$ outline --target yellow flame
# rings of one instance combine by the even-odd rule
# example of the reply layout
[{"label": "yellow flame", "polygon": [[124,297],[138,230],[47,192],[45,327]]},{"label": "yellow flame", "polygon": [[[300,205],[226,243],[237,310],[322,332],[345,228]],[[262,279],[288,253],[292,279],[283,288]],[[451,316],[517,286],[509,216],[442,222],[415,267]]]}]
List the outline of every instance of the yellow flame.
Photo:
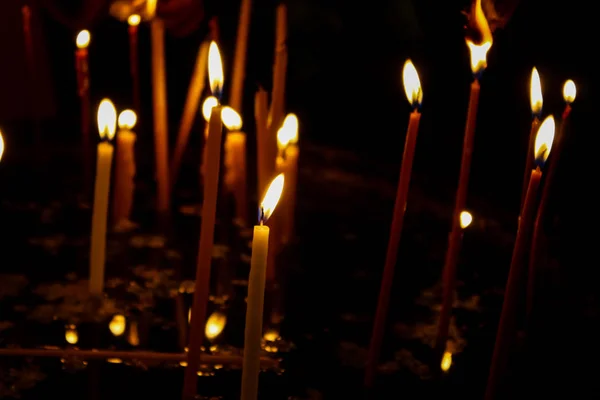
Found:
[{"label": "yellow flame", "polygon": [[261,207],[263,214],[263,221],[260,222],[265,222],[272,214],[281,196],[283,190],[284,184],[284,175],[285,174],[281,173],[273,180],[268,188],[264,197],[261,203]]},{"label": "yellow flame", "polygon": [[403,83],[405,92],[408,100],[413,107],[421,105],[423,95],[420,81],[418,73],[415,67],[409,58],[404,64],[403,73]]},{"label": "yellow flame", "polygon": [[460,225],[462,229],[464,229],[468,227],[472,222],[473,219],[472,214],[467,211],[462,211],[460,214]]},{"label": "yellow flame", "polygon": [[274,329],[270,329],[265,332],[263,336],[264,340],[270,342],[274,342],[279,339],[280,336],[278,331]]},{"label": "yellow flame", "polygon": [[116,364],[120,364],[124,361],[122,359],[118,358],[109,358],[105,360],[109,363]]},{"label": "yellow flame", "polygon": [[563,89],[563,95],[564,101],[570,104],[575,100],[577,90],[574,81],[569,79],[565,83]]},{"label": "yellow flame", "polygon": [[101,102],[98,108],[97,117],[98,128],[101,139],[106,138],[111,141],[115,134],[116,128],[117,117],[116,110],[113,104],[110,100],[105,98]]},{"label": "yellow flame", "polygon": [[70,325],[66,327],[65,336],[65,340],[70,344],[77,344],[78,340],[78,333],[75,325]]},{"label": "yellow flame", "polygon": [[212,108],[213,108],[219,104],[217,98],[213,96],[208,96],[203,103],[202,108],[202,114],[204,118],[207,123],[210,119],[210,117],[212,112]]},{"label": "yellow flame", "polygon": [[298,120],[295,114],[291,113],[285,117],[283,124],[277,133],[277,143],[280,150],[284,148],[290,144],[295,144],[298,140]]},{"label": "yellow flame", "polygon": [[214,311],[209,317],[206,324],[205,329],[205,335],[207,339],[212,340],[216,339],[223,331],[227,321],[226,315],[218,311]]},{"label": "yellow flame", "polygon": [[82,49],[83,49],[87,48],[89,44],[91,39],[91,35],[89,31],[87,30],[83,30],[78,33],[78,34],[76,38],[76,44],[77,48]]},{"label": "yellow flame", "polygon": [[130,324],[128,335],[128,343],[133,346],[138,346],[140,343],[139,335],[138,330],[138,325],[136,321],[132,321]]},{"label": "yellow flame", "polygon": [[224,81],[223,70],[222,62],[218,45],[213,41],[212,41],[209,48],[208,63],[208,73],[211,91],[212,95],[217,95],[221,93]]},{"label": "yellow flame", "polygon": [[534,153],[535,159],[542,162],[546,161],[549,155],[554,137],[555,133],[555,122],[554,117],[550,115],[543,121],[539,128],[535,139],[534,148]]},{"label": "yellow flame", "polygon": [[226,128],[231,131],[236,131],[241,129],[242,125],[242,119],[240,115],[232,108],[228,106],[224,106],[221,111],[221,115],[222,121]]},{"label": "yellow flame", "polygon": [[0,133],[0,160],[2,159],[5,148],[5,146],[3,136],[1,130]]},{"label": "yellow flame", "polygon": [[441,367],[442,371],[447,372],[450,368],[452,364],[452,353],[445,351],[441,362]]},{"label": "yellow flame", "polygon": [[531,110],[533,114],[538,115],[541,113],[543,104],[543,97],[541,83],[539,74],[535,66],[532,70],[530,85],[530,96]]},{"label": "yellow flame", "polygon": [[122,335],[125,331],[126,325],[126,318],[122,315],[115,315],[112,319],[109,324],[109,328],[111,332],[114,336],[118,336]]},{"label": "yellow flame", "polygon": [[132,129],[135,125],[137,121],[137,117],[136,113],[132,110],[128,109],[126,109],[119,114],[118,119],[118,127],[121,129]]},{"label": "yellow flame", "polygon": [[146,0],[146,13],[149,18],[153,18],[156,12],[157,0]]},{"label": "yellow flame", "polygon": [[482,72],[487,67],[487,54],[493,43],[493,37],[486,18],[481,5],[481,0],[474,0],[472,4],[471,13],[471,20],[472,28],[478,32],[481,40],[477,43],[473,42],[469,37],[465,40],[470,51],[471,63],[471,67],[474,74]]},{"label": "yellow flame", "polygon": [[127,21],[130,26],[138,26],[141,20],[141,19],[140,15],[136,14],[133,14],[129,16]]}]

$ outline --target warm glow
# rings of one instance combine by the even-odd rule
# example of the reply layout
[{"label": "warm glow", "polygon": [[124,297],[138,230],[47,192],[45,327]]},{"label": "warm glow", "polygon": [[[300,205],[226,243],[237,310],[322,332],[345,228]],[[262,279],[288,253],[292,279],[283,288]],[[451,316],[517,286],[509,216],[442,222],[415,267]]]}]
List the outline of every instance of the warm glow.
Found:
[{"label": "warm glow", "polygon": [[76,44],[77,48],[82,49],[83,49],[87,48],[90,42],[91,38],[90,32],[87,30],[83,30],[78,33],[78,34],[76,38]]},{"label": "warm glow", "polygon": [[115,134],[116,128],[117,117],[116,110],[112,102],[108,99],[103,99],[100,104],[98,108],[97,118],[98,128],[101,139],[105,139],[112,140]]},{"label": "warm glow", "polygon": [[208,75],[212,94],[219,98],[222,92],[224,78],[222,62],[219,49],[216,42],[212,41],[209,48],[208,63]]},{"label": "warm glow", "polygon": [[138,331],[138,327],[137,322],[133,321],[132,321],[129,326],[128,339],[127,338],[128,343],[132,346],[137,346],[141,343],[140,342]]},{"label": "warm glow", "polygon": [[109,328],[111,332],[114,336],[118,336],[122,335],[125,331],[126,325],[126,320],[124,316],[122,315],[115,315],[112,319],[109,324]]},{"label": "warm glow", "polygon": [[1,161],[4,152],[5,146],[3,136],[1,130],[0,133],[0,159]]},{"label": "warm glow", "polygon": [[146,0],[146,13],[148,17],[149,18],[153,18],[156,12],[157,0]]},{"label": "warm glow", "polygon": [[460,214],[460,225],[462,229],[464,229],[468,227],[472,222],[473,219],[472,214],[467,211],[462,211]]},{"label": "warm glow", "polygon": [[137,121],[137,116],[135,112],[132,110],[128,109],[121,112],[118,117],[118,127],[121,129],[132,129],[135,125]]},{"label": "warm glow", "polygon": [[534,115],[540,115],[542,111],[543,101],[543,97],[541,83],[539,74],[535,66],[532,71],[530,85],[530,96],[531,110]]},{"label": "warm glow", "polygon": [[188,311],[188,324],[191,320],[191,307]]},{"label": "warm glow", "polygon": [[207,120],[207,123],[210,119],[212,108],[218,105],[219,103],[216,97],[212,96],[208,96],[203,103],[202,108],[202,114],[206,122]]},{"label": "warm glow", "polygon": [[466,38],[467,45],[470,51],[471,63],[471,67],[474,74],[479,74],[487,67],[487,54],[493,43],[493,37],[481,5],[481,0],[474,0],[472,5],[470,19],[471,28],[477,32],[478,37],[475,43],[472,38]]},{"label": "warm glow", "polygon": [[543,164],[547,159],[549,155],[554,137],[555,133],[555,122],[553,116],[548,116],[539,127],[535,140],[534,148],[534,152],[535,160],[539,163]]},{"label": "warm glow", "polygon": [[77,344],[78,340],[78,333],[75,325],[70,325],[66,327],[65,336],[65,340],[70,344]]},{"label": "warm glow", "polygon": [[405,62],[403,70],[403,83],[405,92],[408,100],[413,107],[421,106],[423,94],[418,73],[411,60],[410,59]]},{"label": "warm glow", "polygon": [[285,174],[281,173],[273,180],[268,188],[266,193],[260,205],[261,209],[261,215],[260,222],[263,223],[271,216],[281,196],[283,190],[284,184],[284,175]]},{"label": "warm glow", "polygon": [[295,114],[291,113],[285,117],[283,124],[277,133],[277,144],[280,151],[290,144],[295,144],[298,140],[298,120]]},{"label": "warm glow", "polygon": [[141,20],[141,19],[140,15],[136,14],[134,14],[129,16],[127,21],[130,26],[138,26]]},{"label": "warm glow", "polygon": [[224,106],[221,111],[221,115],[222,121],[226,128],[231,131],[236,131],[241,129],[242,125],[242,119],[240,115],[232,108],[228,106]]},{"label": "warm glow", "polygon": [[207,339],[212,340],[216,339],[223,331],[227,321],[226,315],[218,311],[214,311],[209,317],[206,324],[205,329],[205,335]]},{"label": "warm glow", "polygon": [[452,364],[452,353],[445,351],[440,365],[443,372],[447,372],[450,368]]},{"label": "warm glow", "polygon": [[576,86],[573,80],[567,80],[564,85],[563,90],[563,97],[566,103],[570,104],[575,100],[576,96]]},{"label": "warm glow", "polygon": [[270,342],[274,342],[278,340],[280,336],[278,331],[273,329],[270,329],[265,332],[263,336],[264,340]]}]

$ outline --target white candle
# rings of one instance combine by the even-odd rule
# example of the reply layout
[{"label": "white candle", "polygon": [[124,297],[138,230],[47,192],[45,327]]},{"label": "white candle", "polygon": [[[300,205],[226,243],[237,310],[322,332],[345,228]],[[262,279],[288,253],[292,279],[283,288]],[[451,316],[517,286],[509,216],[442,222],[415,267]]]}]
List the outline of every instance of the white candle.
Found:
[{"label": "white candle", "polygon": [[114,201],[112,211],[114,224],[117,225],[123,221],[128,221],[130,216],[134,194],[134,179],[136,170],[135,157],[135,147],[136,135],[132,130],[136,123],[137,117],[134,111],[130,110],[125,110],[119,114],[118,121],[118,125],[119,129],[116,136],[117,153],[115,164],[114,195]]},{"label": "white candle", "polygon": [[247,219],[246,184],[246,137],[245,133],[241,131],[242,123],[242,117],[231,107],[227,106],[223,108],[221,113],[224,126],[228,129],[225,141],[225,153],[224,168],[225,166],[224,180],[225,188],[234,195],[236,214],[237,219],[245,223]]}]

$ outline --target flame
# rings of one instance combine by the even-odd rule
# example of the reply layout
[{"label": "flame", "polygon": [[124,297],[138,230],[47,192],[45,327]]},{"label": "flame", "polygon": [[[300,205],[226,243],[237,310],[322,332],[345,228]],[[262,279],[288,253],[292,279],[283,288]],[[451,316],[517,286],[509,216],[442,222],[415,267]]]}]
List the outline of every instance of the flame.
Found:
[{"label": "flame", "polygon": [[535,66],[532,70],[530,85],[530,96],[531,110],[534,115],[540,115],[542,111],[543,101],[543,97],[541,83],[539,74]]},{"label": "flame", "polygon": [[222,90],[224,78],[223,73],[223,68],[219,48],[216,42],[212,41],[209,48],[208,63],[208,73],[211,91],[211,93],[217,97],[220,97]]},{"label": "flame", "polygon": [[569,79],[565,83],[563,89],[563,97],[566,103],[571,104],[575,99],[577,90],[574,81]]},{"label": "flame", "polygon": [[128,130],[132,129],[135,125],[137,121],[137,116],[135,112],[132,110],[128,109],[121,112],[118,117],[118,127],[121,129],[128,129]]},{"label": "flame", "polygon": [[97,117],[98,128],[101,139],[105,139],[112,140],[115,134],[116,129],[116,125],[117,119],[116,110],[113,104],[110,100],[105,98],[101,102],[98,108]]},{"label": "flame", "polygon": [[128,17],[127,21],[130,26],[138,26],[141,20],[141,19],[140,15],[136,14],[133,14]]},{"label": "flame", "polygon": [[90,32],[87,30],[83,30],[78,33],[78,34],[76,38],[76,44],[77,48],[82,49],[83,49],[87,48],[90,42],[91,38]]},{"label": "flame", "polygon": [[205,335],[207,339],[212,340],[216,339],[223,331],[227,321],[226,315],[218,311],[214,311],[209,317],[206,324],[205,329]]},{"label": "flame", "polygon": [[232,108],[228,106],[224,106],[221,111],[221,115],[222,121],[226,128],[231,131],[237,131],[241,129],[242,125],[242,119],[240,115]]},{"label": "flame", "polygon": [[119,364],[123,363],[123,360],[119,358],[109,358],[105,360],[109,363],[115,364]]},{"label": "flame", "polygon": [[268,188],[260,206],[261,210],[262,217],[260,222],[263,223],[271,216],[281,196],[283,190],[284,184],[284,175],[285,174],[281,173],[273,180]]},{"label": "flame", "polygon": [[471,61],[471,67],[474,74],[479,74],[486,68],[487,64],[486,56],[493,43],[493,37],[481,5],[481,0],[474,0],[472,4],[471,13],[471,26],[477,33],[479,37],[478,40],[474,41],[468,37],[466,40],[467,45],[470,51]]},{"label": "flame", "polygon": [[109,324],[109,328],[111,332],[114,336],[118,336],[122,335],[125,331],[126,323],[126,318],[122,315],[115,315],[112,319]]},{"label": "flame", "polygon": [[202,108],[202,114],[204,118],[207,123],[210,119],[210,117],[212,112],[212,108],[218,105],[219,103],[216,97],[212,96],[208,96],[203,103]]},{"label": "flame", "polygon": [[277,145],[280,150],[286,147],[290,144],[295,144],[298,140],[298,120],[295,114],[291,113],[285,117],[283,124],[277,133]]},{"label": "flame", "polygon": [[138,331],[138,325],[136,321],[132,321],[130,324],[128,335],[128,343],[132,346],[137,346],[141,343],[140,342]]},{"label": "flame", "polygon": [[403,74],[403,79],[404,89],[408,100],[413,107],[421,106],[423,94],[418,73],[411,60],[409,59],[404,63]]},{"label": "flame", "polygon": [[472,214],[467,211],[462,211],[460,214],[459,218],[460,220],[460,225],[462,229],[464,229],[468,227],[472,222],[473,219]]},{"label": "flame", "polygon": [[157,5],[157,0],[146,0],[146,13],[149,18],[153,18],[155,14]]},{"label": "flame", "polygon": [[65,335],[65,339],[68,343],[73,345],[78,343],[78,333],[75,325],[68,325],[66,328]]},{"label": "flame", "polygon": [[278,331],[274,329],[270,329],[265,332],[263,336],[264,340],[269,342],[273,342],[277,341],[280,337],[280,336]]},{"label": "flame", "polygon": [[5,146],[3,136],[1,130],[0,133],[0,162],[1,160],[4,152]]},{"label": "flame", "polygon": [[553,116],[548,116],[539,127],[535,140],[534,147],[534,152],[535,160],[539,163],[544,163],[547,159],[549,155],[554,137],[555,133],[555,122]]},{"label": "flame", "polygon": [[443,372],[447,372],[450,368],[452,364],[452,353],[448,352],[450,351],[445,351],[440,365]]}]

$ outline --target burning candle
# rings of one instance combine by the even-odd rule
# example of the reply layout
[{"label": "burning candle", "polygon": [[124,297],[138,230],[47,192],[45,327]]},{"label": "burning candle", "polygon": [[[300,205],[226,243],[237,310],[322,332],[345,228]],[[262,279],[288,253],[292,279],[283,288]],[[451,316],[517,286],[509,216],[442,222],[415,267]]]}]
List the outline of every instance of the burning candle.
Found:
[{"label": "burning candle", "polygon": [[485,395],[486,400],[493,399],[505,374],[510,347],[516,335],[517,306],[522,293],[525,274],[524,261],[527,245],[531,237],[532,224],[536,211],[537,198],[539,186],[542,176],[541,170],[550,153],[555,131],[554,117],[550,116],[543,121],[538,130],[534,144],[534,151],[536,168],[532,169],[524,204],[520,219],[505,291],[503,303]]},{"label": "burning candle", "polygon": [[113,154],[113,146],[110,142],[115,135],[117,118],[116,111],[111,101],[107,99],[103,99],[98,107],[97,119],[99,132],[102,142],[97,145],[97,161],[95,185],[93,209],[91,239],[90,264],[90,274],[89,289],[92,294],[99,295],[103,292],[106,246],[106,231],[111,169]]},{"label": "burning candle", "polygon": [[460,213],[465,210],[473,146],[480,89],[479,81],[487,65],[486,56],[493,43],[492,35],[481,6],[481,0],[475,0],[472,5],[471,14],[472,27],[476,32],[479,40],[475,41],[469,37],[465,40],[470,51],[471,65],[474,79],[471,85],[470,98],[464,136],[461,164],[452,220],[452,227],[449,238],[442,276],[443,292],[442,305],[436,338],[436,350],[441,354],[445,348],[455,289],[457,264],[460,250],[462,230],[460,220]]},{"label": "burning candle", "polygon": [[134,108],[139,112],[141,111],[140,100],[139,74],[138,59],[138,26],[141,20],[140,14],[131,14],[127,20],[128,24],[129,42],[130,66],[130,72],[132,80],[133,100]]},{"label": "burning candle", "polygon": [[[190,324],[188,363],[184,376],[183,399],[193,398],[196,394],[197,379],[196,375],[200,357],[200,348],[204,337],[202,329],[206,318],[206,310],[209,294],[211,261],[212,257],[219,178],[222,132],[221,105],[212,108],[209,124],[208,137],[206,147],[207,151],[206,170],[204,178],[204,192],[201,221],[200,239],[198,253],[194,296]],[[212,42],[210,46],[208,60],[209,64],[208,69],[211,91],[218,100],[221,96],[223,85],[223,69],[219,49],[216,43]]]},{"label": "burning candle", "polygon": [[418,129],[421,115],[419,110],[422,103],[423,95],[417,71],[411,61],[407,60],[404,66],[403,73],[404,86],[406,95],[413,109],[409,119],[396,196],[386,255],[374,324],[368,352],[365,373],[365,386],[372,387],[374,380],[376,368],[378,362],[390,298],[394,273],[406,206]]},{"label": "burning candle", "polygon": [[205,167],[207,147],[207,142],[209,130],[209,123],[213,108],[219,105],[219,100],[213,96],[209,96],[204,100],[202,107],[202,114],[205,121],[204,137],[202,155],[200,171],[200,174],[203,178],[205,174]]},{"label": "burning candle", "polygon": [[246,175],[246,137],[245,133],[241,131],[242,123],[242,117],[231,107],[223,107],[222,112],[222,117],[223,123],[229,131],[226,135],[225,144],[225,160],[224,164],[225,168],[224,179],[225,187],[233,194],[235,199],[236,217],[240,222],[245,223],[247,219]]},{"label": "burning candle", "polygon": [[241,400],[256,400],[258,396],[258,386],[260,367],[260,357],[263,322],[263,312],[269,240],[269,227],[263,225],[272,214],[282,193],[284,185],[284,174],[279,174],[271,183],[260,205],[259,214],[259,225],[255,226],[253,235],[251,263],[248,285],[248,291],[242,375],[241,394]]},{"label": "burning candle", "polygon": [[298,171],[298,159],[299,155],[298,138],[298,120],[295,114],[288,114],[284,120],[282,127],[278,130],[277,137],[277,141],[279,152],[277,164],[280,172],[284,173],[286,177],[286,190],[283,195],[282,210],[280,210],[282,230],[281,235],[281,241],[285,244],[292,240],[294,229],[294,221],[296,198],[296,191]]},{"label": "burning candle", "polygon": [[88,56],[88,47],[91,40],[91,36],[89,30],[81,30],[76,37],[76,66],[78,93],[80,100],[81,123],[82,139],[83,155],[84,159],[83,163],[84,181],[87,185],[91,176],[91,166],[88,160],[91,159],[90,128],[89,81]]},{"label": "burning candle", "polygon": [[231,88],[230,101],[231,107],[240,113],[242,109],[243,91],[245,72],[248,37],[251,13],[251,0],[242,0],[240,6],[240,10],[235,51],[233,72]]},{"label": "burning candle", "polygon": [[526,191],[528,187],[528,183],[534,159],[533,158],[533,149],[536,136],[540,123],[540,118],[542,113],[543,101],[543,96],[539,73],[535,67],[534,67],[532,71],[530,86],[530,97],[532,117],[533,117],[532,121],[528,147],[526,157],[525,169],[522,188],[522,193],[520,207],[522,208],[524,203]]},{"label": "burning candle", "polygon": [[135,154],[135,147],[136,135],[132,130],[136,123],[137,119],[135,112],[131,110],[125,110],[119,114],[118,121],[119,130],[116,136],[117,152],[115,166],[115,183],[113,213],[113,223],[117,226],[120,222],[129,220],[133,202],[134,188],[134,179],[136,171]]}]

